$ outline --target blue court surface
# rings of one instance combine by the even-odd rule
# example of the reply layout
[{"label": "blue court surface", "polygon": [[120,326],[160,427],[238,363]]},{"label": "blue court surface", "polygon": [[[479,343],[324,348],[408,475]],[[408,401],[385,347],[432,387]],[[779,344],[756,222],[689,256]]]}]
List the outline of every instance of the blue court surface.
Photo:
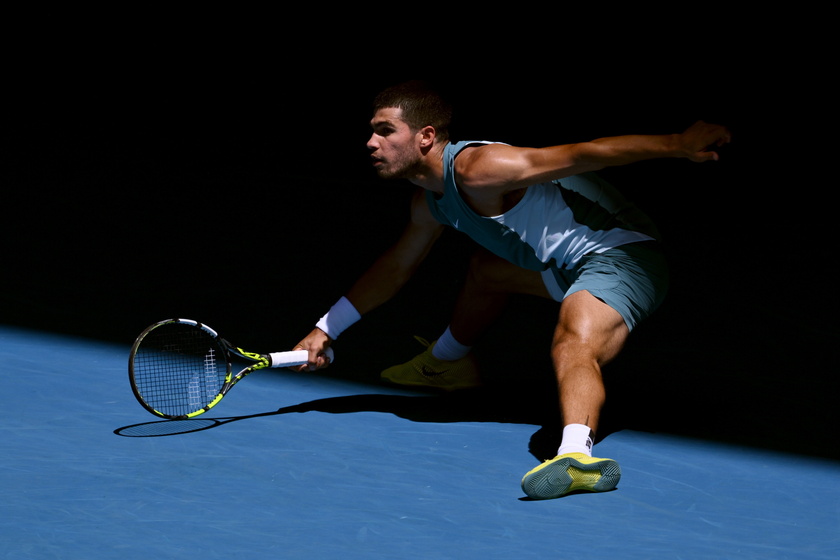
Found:
[{"label": "blue court surface", "polygon": [[[358,559],[671,558],[837,559],[840,555],[840,462],[680,436],[626,429],[612,432],[595,447],[599,455],[619,459],[624,474],[616,491],[602,494],[575,494],[553,501],[528,501],[518,485],[522,475],[539,462],[528,447],[541,427],[516,414],[497,410],[493,395],[437,396],[342,380],[338,377],[266,369],[245,379],[204,419],[165,422],[146,413],[133,398],[127,379],[128,344],[119,344],[3,326],[0,330],[0,359],[4,365],[0,403],[4,412],[0,456],[0,559],[96,558],[337,558]],[[348,358],[344,371],[363,366]]]}]

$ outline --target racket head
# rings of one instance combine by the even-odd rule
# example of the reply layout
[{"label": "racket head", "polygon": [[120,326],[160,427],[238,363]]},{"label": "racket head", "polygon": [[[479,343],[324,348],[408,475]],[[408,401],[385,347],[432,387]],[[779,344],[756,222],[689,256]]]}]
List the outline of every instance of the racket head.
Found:
[{"label": "racket head", "polygon": [[231,379],[231,361],[226,344],[213,329],[196,321],[185,319],[175,318],[158,322],[146,328],[133,343],[129,357],[129,378],[133,393],[142,406],[154,415],[169,419],[184,419],[199,415],[207,410],[222,398]]}]

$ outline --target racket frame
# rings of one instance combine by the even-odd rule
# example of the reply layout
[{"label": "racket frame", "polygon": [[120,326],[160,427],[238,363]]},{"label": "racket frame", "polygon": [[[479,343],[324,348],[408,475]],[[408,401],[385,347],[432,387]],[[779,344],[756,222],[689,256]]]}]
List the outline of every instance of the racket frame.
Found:
[{"label": "racket frame", "polygon": [[[250,373],[262,369],[273,367],[286,367],[306,363],[308,354],[306,351],[283,352],[267,354],[249,352],[233,345],[223,338],[213,329],[207,325],[190,319],[178,318],[171,318],[154,323],[142,331],[135,340],[131,348],[129,356],[129,378],[133,394],[143,407],[156,416],[167,419],[176,420],[182,420],[196,417],[208,411],[217,405],[231,389],[235,385]],[[134,367],[134,359],[145,338],[156,329],[168,324],[184,324],[200,329],[209,335],[223,352],[226,370],[223,384],[216,395],[211,401],[201,408],[186,414],[176,415],[161,412],[145,401],[135,380]],[[233,376],[232,370],[232,356],[236,356],[252,363]],[[328,357],[333,358],[332,351],[327,352]]]}]

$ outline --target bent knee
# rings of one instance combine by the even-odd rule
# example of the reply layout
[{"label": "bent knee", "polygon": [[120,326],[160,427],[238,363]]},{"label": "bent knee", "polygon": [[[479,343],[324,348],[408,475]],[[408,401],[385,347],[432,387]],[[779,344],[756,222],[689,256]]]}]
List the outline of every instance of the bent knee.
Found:
[{"label": "bent knee", "polygon": [[624,346],[630,332],[619,313],[587,292],[578,292],[569,296],[562,304],[559,318],[552,342],[552,354],[556,357],[571,354],[579,356],[587,356],[603,365],[614,359]]}]

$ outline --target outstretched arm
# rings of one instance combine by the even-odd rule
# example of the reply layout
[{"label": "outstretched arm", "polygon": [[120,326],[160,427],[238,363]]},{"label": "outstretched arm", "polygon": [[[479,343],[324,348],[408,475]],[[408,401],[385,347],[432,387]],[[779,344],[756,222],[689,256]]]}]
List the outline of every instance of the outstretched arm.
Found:
[{"label": "outstretched arm", "polygon": [[632,135],[603,138],[587,142],[540,148],[523,148],[500,144],[494,144],[466,149],[456,162],[456,169],[461,184],[468,188],[497,188],[508,191],[585,172],[657,158],[684,158],[697,162],[717,160],[719,156],[713,149],[731,141],[730,133],[725,127],[699,121],[680,134],[658,135]]},{"label": "outstretched arm", "polygon": [[425,191],[418,189],[412,201],[411,219],[397,242],[378,258],[370,268],[357,280],[346,296],[362,315],[391,299],[413,275],[419,265],[423,261],[442,232],[443,226],[433,218],[425,199]]},{"label": "outstretched arm", "polygon": [[[396,243],[382,254],[373,264],[354,284],[346,295],[346,299],[361,316],[392,298],[410,278],[427,255],[442,232],[443,226],[434,219],[428,208],[423,189],[418,189],[412,201],[410,221]],[[299,371],[327,366],[322,354],[333,341],[323,329],[315,327],[296,347],[310,351],[309,363],[298,368]]]},{"label": "outstretched arm", "polygon": [[635,135],[600,139],[577,145],[577,152],[575,158],[579,164],[592,165],[601,168],[609,166],[623,165],[643,160],[663,157],[686,158],[695,162],[716,161],[720,158],[716,152],[709,148],[722,146],[731,140],[731,135],[725,127],[699,121],[680,134],[655,136]]}]

